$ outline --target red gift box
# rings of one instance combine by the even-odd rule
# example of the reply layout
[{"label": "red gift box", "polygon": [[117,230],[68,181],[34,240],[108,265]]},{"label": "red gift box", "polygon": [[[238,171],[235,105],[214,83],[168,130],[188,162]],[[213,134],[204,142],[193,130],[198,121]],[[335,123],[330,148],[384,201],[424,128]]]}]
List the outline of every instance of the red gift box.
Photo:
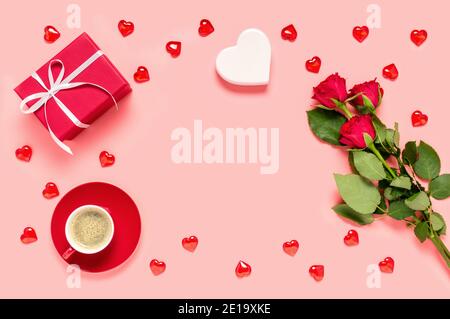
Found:
[{"label": "red gift box", "polygon": [[23,113],[34,113],[42,123],[48,129],[53,138],[62,148],[71,153],[70,149],[61,142],[65,140],[71,140],[92,123],[132,90],[127,81],[87,34],[83,33],[27,79],[15,88],[15,92],[23,99],[21,107]]}]

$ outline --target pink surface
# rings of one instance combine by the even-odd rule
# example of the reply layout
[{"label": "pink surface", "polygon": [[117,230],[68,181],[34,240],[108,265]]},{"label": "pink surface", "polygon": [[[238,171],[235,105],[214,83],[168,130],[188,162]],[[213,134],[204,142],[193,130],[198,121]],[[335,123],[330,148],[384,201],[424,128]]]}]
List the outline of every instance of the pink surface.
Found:
[{"label": "pink surface", "polygon": [[[344,5],[336,1],[285,1],[281,3],[257,1],[193,1],[147,2],[77,1],[81,8],[81,30],[66,27],[66,2],[48,0],[36,2],[15,1],[8,4],[8,10],[1,10],[3,49],[0,54],[0,152],[2,201],[0,284],[0,297],[193,297],[363,297],[450,297],[449,273],[430,243],[420,245],[411,231],[396,222],[385,220],[366,227],[350,226],[330,210],[338,199],[332,173],[349,171],[344,153],[316,141],[308,129],[305,112],[311,104],[311,88],[330,73],[338,71],[347,78],[348,86],[378,76],[386,92],[380,113],[387,124],[399,121],[403,141],[422,138],[438,149],[443,161],[442,172],[450,172],[450,150],[448,146],[448,74],[450,70],[448,38],[450,5],[444,1],[377,1],[381,8],[381,28],[373,30],[362,45],[352,38],[352,27],[365,24],[368,1],[346,1]],[[61,152],[35,117],[22,115],[18,109],[19,101],[13,88],[83,31],[88,32],[132,85],[134,92],[123,100],[118,111],[110,111],[70,143],[75,153],[74,157]],[[50,219],[59,199],[45,200],[40,193],[48,181],[56,182],[62,194],[84,182],[99,181],[113,183],[128,192],[139,207],[142,220],[142,235],[136,252],[122,267],[102,274],[82,274],[81,289],[68,289],[66,268],[53,246],[50,233]],[[203,120],[204,127],[280,127],[280,169],[276,175],[259,175],[259,165],[176,165],[170,159],[172,129],[179,127],[192,128],[194,119]],[[271,82],[267,89],[238,89],[224,83],[216,74],[214,68],[215,57],[220,50],[234,43],[239,33],[247,27],[258,27],[267,34],[273,46]],[[394,274],[382,274],[381,289],[370,289],[366,287],[367,265],[376,264],[387,256],[393,257],[396,263]],[[431,118],[424,128],[411,128],[410,113],[419,108]],[[28,224],[36,229],[39,240],[27,246],[18,241],[22,230]],[[30,163],[19,162],[13,152],[24,144],[30,144],[35,151]],[[57,27],[62,35],[54,44],[44,43],[42,32],[48,23]],[[240,259],[250,263],[253,271],[249,278],[238,280],[233,270]],[[428,39],[419,49],[408,39],[411,29],[428,30]],[[280,29],[293,22],[299,33],[296,43],[282,41]],[[197,34],[198,22],[206,17],[214,24],[215,32],[204,39]],[[135,22],[135,33],[123,39],[116,25],[121,18]],[[303,64],[315,54],[323,60],[319,75],[307,73]],[[165,51],[165,43],[171,40],[183,41],[181,57],[173,59]],[[139,65],[148,66],[151,82],[137,84],[131,78]],[[116,155],[115,166],[100,168],[97,154],[105,149]],[[325,264],[325,279],[318,284],[307,273],[311,264]],[[381,78],[382,67],[396,63],[400,74],[394,83]],[[350,228],[358,229],[360,246],[346,248],[342,239]],[[197,249],[192,255],[181,247],[182,237],[195,235],[200,239]],[[158,277],[153,276],[147,264],[154,258],[165,261],[168,269]],[[292,239],[299,240],[300,250],[294,258],[282,251],[282,243]],[[435,201],[435,208],[450,221],[450,205],[448,201]]]}]

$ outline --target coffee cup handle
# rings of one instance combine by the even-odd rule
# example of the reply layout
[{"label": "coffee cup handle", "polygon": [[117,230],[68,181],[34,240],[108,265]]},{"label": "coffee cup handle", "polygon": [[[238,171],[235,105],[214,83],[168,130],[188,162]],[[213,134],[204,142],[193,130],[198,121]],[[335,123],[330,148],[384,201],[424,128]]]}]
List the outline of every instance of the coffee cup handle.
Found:
[{"label": "coffee cup handle", "polygon": [[71,247],[69,247],[69,249],[68,247],[62,255],[62,258],[67,261],[71,258],[71,256],[77,251]]}]

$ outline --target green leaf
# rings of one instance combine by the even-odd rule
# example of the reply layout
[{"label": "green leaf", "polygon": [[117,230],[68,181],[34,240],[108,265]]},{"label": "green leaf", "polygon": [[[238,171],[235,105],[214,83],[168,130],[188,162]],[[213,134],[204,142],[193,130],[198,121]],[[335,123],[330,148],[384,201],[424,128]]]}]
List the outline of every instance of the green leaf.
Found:
[{"label": "green leaf", "polygon": [[393,187],[389,187],[385,189],[384,194],[385,198],[390,201],[392,201],[396,200],[405,194],[406,190],[402,189],[392,188]]},{"label": "green leaf", "polygon": [[430,180],[438,176],[440,171],[441,166],[440,159],[438,155],[434,149],[423,141],[421,141],[417,149],[418,153],[418,160],[414,163],[413,167],[416,174],[423,179]]},{"label": "green leaf", "polygon": [[340,134],[339,132],[341,127],[346,121],[345,117],[338,112],[325,110],[320,108],[316,108],[307,112],[308,122],[311,129],[314,134],[320,139],[328,143],[336,145],[341,145],[339,142]]},{"label": "green leaf", "polygon": [[[433,212],[430,216],[431,223],[434,230],[436,231],[438,236],[445,235],[446,233],[447,227],[444,219],[442,215],[436,212]],[[438,230],[435,229],[435,227],[439,227],[440,223],[444,225]]]},{"label": "green leaf", "polygon": [[361,214],[355,211],[347,205],[345,204],[339,204],[332,208],[339,215],[343,217],[351,220],[361,225],[364,225],[372,223],[374,219],[373,215],[369,214]]},{"label": "green leaf", "polygon": [[358,174],[358,172],[354,164],[354,153],[353,151],[349,151],[348,156],[348,161],[351,169],[353,173]]},{"label": "green leaf", "polygon": [[400,201],[395,201],[390,203],[389,210],[389,215],[393,218],[398,220],[402,220],[415,214],[415,210],[413,210],[407,206],[406,205],[403,200],[398,200]]},{"label": "green leaf", "polygon": [[438,199],[445,199],[450,196],[450,174],[444,174],[437,177],[430,182],[429,187],[430,193],[433,198]]},{"label": "green leaf", "polygon": [[416,236],[419,240],[420,242],[424,242],[426,240],[429,231],[428,226],[426,222],[420,222],[420,223],[416,225],[414,232]]},{"label": "green leaf", "polygon": [[366,147],[368,147],[374,143],[372,142],[374,142],[372,138],[369,134],[365,133],[363,133],[363,137],[366,145]]},{"label": "green leaf", "polygon": [[376,187],[365,179],[358,175],[352,174],[346,175],[334,174],[335,180],[340,194],[344,201],[354,210],[362,214],[370,214],[374,212],[381,200],[381,196]]},{"label": "green leaf", "polygon": [[394,146],[398,148],[400,148],[400,135],[399,131],[398,124],[399,123],[395,122],[394,127],[394,133],[393,138]]},{"label": "green leaf", "polygon": [[392,129],[386,129],[386,142],[391,149],[395,149],[396,148],[395,137],[395,131]]},{"label": "green leaf", "polygon": [[407,142],[403,151],[402,154],[403,161],[404,161],[412,165],[416,162],[418,153],[417,152],[417,146],[415,141],[411,141]]},{"label": "green leaf", "polygon": [[386,202],[384,197],[382,196],[380,203],[374,213],[375,214],[385,214],[385,211],[387,211],[387,207]]},{"label": "green leaf", "polygon": [[377,116],[373,116],[373,123],[376,133],[377,138],[376,139],[377,142],[382,144],[385,142],[386,136],[386,127]]},{"label": "green leaf", "polygon": [[389,184],[394,187],[401,188],[409,190],[411,189],[411,181],[409,177],[405,176],[400,176],[396,178]]},{"label": "green leaf", "polygon": [[432,227],[434,231],[438,232],[444,228],[446,226],[444,218],[438,213],[433,212],[430,216],[430,220]]},{"label": "green leaf", "polygon": [[421,191],[411,196],[411,197],[405,200],[405,204],[409,207],[414,210],[423,211],[425,211],[430,205],[431,204],[427,194],[423,191]]},{"label": "green leaf", "polygon": [[386,178],[386,174],[382,164],[378,158],[373,154],[362,151],[357,152],[353,152],[353,162],[358,172],[363,176],[371,180],[381,180]]}]

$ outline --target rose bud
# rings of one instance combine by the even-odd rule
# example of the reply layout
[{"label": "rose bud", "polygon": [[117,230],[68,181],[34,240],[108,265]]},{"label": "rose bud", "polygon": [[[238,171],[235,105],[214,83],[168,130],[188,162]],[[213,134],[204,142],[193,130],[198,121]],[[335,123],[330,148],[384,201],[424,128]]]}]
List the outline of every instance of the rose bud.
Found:
[{"label": "rose bud", "polygon": [[339,142],[352,148],[363,149],[367,147],[364,137],[364,133],[368,134],[374,140],[376,135],[372,121],[371,116],[366,114],[367,115],[355,115],[341,126],[340,132],[341,138],[340,136]]},{"label": "rose bud", "polygon": [[338,100],[343,103],[347,99],[346,83],[345,79],[341,77],[337,73],[329,76],[316,87],[313,88],[314,94],[312,98],[318,101],[320,104],[329,108],[335,108],[336,106],[332,99]]},{"label": "rose bud", "polygon": [[[379,83],[375,80],[370,81],[355,85],[350,91],[350,95],[353,96],[359,95],[349,102],[354,106],[364,106],[372,108],[372,109],[378,106],[381,102],[381,98],[383,95],[383,91]],[[366,96],[368,100],[373,104],[371,105],[366,105],[362,95]]]}]

